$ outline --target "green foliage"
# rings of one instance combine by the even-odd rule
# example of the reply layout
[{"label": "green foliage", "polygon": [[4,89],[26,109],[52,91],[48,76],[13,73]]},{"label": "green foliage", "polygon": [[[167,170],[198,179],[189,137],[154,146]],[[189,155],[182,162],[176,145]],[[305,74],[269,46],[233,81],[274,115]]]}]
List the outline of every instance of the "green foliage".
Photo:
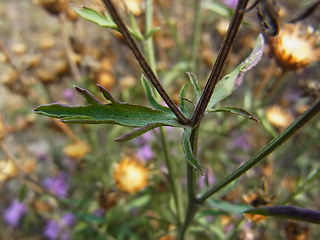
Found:
[{"label": "green foliage", "polygon": [[259,35],[254,48],[248,58],[247,58],[237,67],[229,74],[223,77],[219,82],[214,90],[212,97],[207,107],[207,111],[209,111],[214,105],[227,97],[235,90],[237,86],[236,82],[242,82],[243,77],[245,72],[249,70],[257,64],[261,58],[263,54],[264,40],[262,35]]},{"label": "green foliage", "polygon": [[100,90],[108,101],[112,102],[109,104],[102,104],[88,91],[82,88],[76,87],[77,92],[81,94],[85,98],[88,103],[87,105],[77,106],[73,106],[55,103],[51,104],[42,105],[34,109],[35,112],[53,118],[59,118],[62,122],[67,123],[96,124],[113,124],[130,127],[141,127],[125,140],[128,140],[138,136],[156,127],[162,126],[181,127],[185,127],[177,121],[175,116],[171,113],[153,109],[137,105],[117,102],[106,89],[101,86],[98,86]]}]

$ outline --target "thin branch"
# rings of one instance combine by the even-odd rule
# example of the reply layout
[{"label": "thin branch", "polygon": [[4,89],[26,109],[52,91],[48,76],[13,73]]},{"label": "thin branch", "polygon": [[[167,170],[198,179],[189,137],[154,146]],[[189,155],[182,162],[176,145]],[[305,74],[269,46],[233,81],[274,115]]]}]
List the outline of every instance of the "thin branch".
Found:
[{"label": "thin branch", "polygon": [[128,31],[127,28],[121,19],[111,0],[103,0],[103,1],[111,16],[117,25],[120,32],[131,50],[150,81],[160,95],[178,119],[180,123],[188,125],[189,121],[183,114],[170,98],[166,92],[161,85],[158,79],[155,74],[150,67]]},{"label": "thin branch", "polygon": [[202,94],[191,119],[191,125],[194,126],[198,124],[201,120],[205,112],[207,106],[210,100],[214,90],[220,78],[221,73],[225,64],[232,47],[235,40],[241,24],[244,15],[248,0],[239,0],[230,24],[226,35],[222,44],[217,58]]},{"label": "thin branch", "polygon": [[197,202],[200,204],[204,202],[208,198],[242,175],[278,148],[285,142],[288,140],[320,112],[320,99],[319,99],[310,107],[295,121],[283,132],[279,136],[275,138],[267,145],[256,154],[248,161],[242,165],[229,175],[220,181],[216,184],[200,197],[198,198]]}]

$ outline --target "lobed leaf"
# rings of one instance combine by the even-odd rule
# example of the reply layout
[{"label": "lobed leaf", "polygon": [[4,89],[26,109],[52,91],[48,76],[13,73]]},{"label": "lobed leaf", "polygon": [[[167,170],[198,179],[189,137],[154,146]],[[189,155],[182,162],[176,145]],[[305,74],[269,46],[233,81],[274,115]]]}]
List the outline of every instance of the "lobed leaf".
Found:
[{"label": "lobed leaf", "polygon": [[263,54],[264,40],[262,34],[260,34],[256,41],[255,47],[251,53],[248,58],[247,58],[237,67],[229,74],[223,77],[219,82],[214,90],[212,97],[207,107],[207,111],[211,109],[216,103],[224,99],[230,95],[241,83],[245,72],[249,70],[257,64],[261,58]]},{"label": "lobed leaf", "polygon": [[[142,134],[156,127],[162,126],[183,127],[176,119],[175,115],[172,113],[156,110],[142,106],[125,103],[117,102],[106,89],[101,86],[98,87],[108,101],[112,102],[108,104],[102,104],[87,90],[77,87],[76,90],[87,100],[88,104],[79,106],[73,106],[56,103],[39,106],[33,110],[39,114],[54,118],[59,118],[62,122],[69,123],[100,124],[115,124],[130,127],[137,127],[142,128],[134,131],[131,135],[127,136],[127,140]],[[126,138],[122,138],[123,141]]]}]

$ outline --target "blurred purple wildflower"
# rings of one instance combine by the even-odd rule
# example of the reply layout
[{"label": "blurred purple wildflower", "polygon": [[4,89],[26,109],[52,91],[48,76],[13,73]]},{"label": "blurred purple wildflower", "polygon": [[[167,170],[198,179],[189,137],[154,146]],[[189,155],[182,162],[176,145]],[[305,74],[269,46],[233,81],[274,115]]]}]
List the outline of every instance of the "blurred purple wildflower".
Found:
[{"label": "blurred purple wildflower", "polygon": [[55,177],[49,177],[44,180],[44,185],[47,189],[49,191],[58,197],[65,197],[68,195],[67,192],[69,185],[68,187],[67,180],[67,174],[62,172],[57,176]]},{"label": "blurred purple wildflower", "polygon": [[223,3],[231,8],[235,9],[237,4],[238,0],[223,0]]},{"label": "blurred purple wildflower", "polygon": [[238,148],[243,150],[246,151],[250,150],[250,145],[248,137],[249,137],[248,134],[244,133],[240,134],[237,132],[235,131],[231,133],[232,139],[232,144],[233,148]]},{"label": "blurred purple wildflower", "polygon": [[68,102],[72,102],[74,98],[74,91],[70,89],[66,89],[65,91],[64,89],[63,96]]},{"label": "blurred purple wildflower", "polygon": [[44,234],[48,239],[53,240],[67,240],[71,239],[70,235],[69,228],[73,226],[75,222],[74,215],[71,213],[66,213],[59,221],[53,220],[48,220],[47,224],[45,228]]},{"label": "blurred purple wildflower", "polygon": [[154,157],[154,154],[150,146],[149,145],[145,145],[141,147],[140,147],[136,154],[138,158],[142,159],[143,160],[148,161]]},{"label": "blurred purple wildflower", "polygon": [[8,225],[9,225],[16,228],[17,227],[22,216],[26,213],[27,209],[25,205],[26,204],[20,203],[18,199],[15,199],[7,209],[5,210],[4,215],[4,219]]},{"label": "blurred purple wildflower", "polygon": [[200,176],[198,179],[198,185],[200,189],[201,189],[206,186],[209,185],[209,186],[214,184],[216,180],[213,175],[212,170],[208,169],[207,168],[205,175],[206,176]]}]

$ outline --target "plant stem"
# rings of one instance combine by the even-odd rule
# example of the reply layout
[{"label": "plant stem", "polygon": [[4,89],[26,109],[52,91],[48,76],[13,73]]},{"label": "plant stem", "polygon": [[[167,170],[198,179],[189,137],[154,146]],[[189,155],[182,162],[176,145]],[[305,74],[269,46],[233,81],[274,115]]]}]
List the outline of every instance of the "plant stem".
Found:
[{"label": "plant stem", "polygon": [[127,29],[120,17],[111,0],[103,0],[103,1],[111,16],[117,25],[120,33],[121,33],[127,44],[131,50],[150,81],[162,98],[175,115],[180,123],[187,125],[189,124],[189,121],[171,99],[163,88],[155,74],[152,70],[142,54]]},{"label": "plant stem", "polygon": [[199,124],[205,112],[207,106],[210,100],[213,93],[214,89],[220,78],[221,73],[225,64],[232,47],[235,40],[241,24],[244,15],[248,0],[239,0],[236,8],[230,23],[227,33],[221,46],[218,55],[203,92],[194,112],[194,113],[191,119],[191,125],[194,126]]},{"label": "plant stem", "polygon": [[302,128],[306,124],[317,115],[320,111],[320,99],[319,99],[310,107],[284,131],[277,137],[273,139],[270,143],[263,148],[248,161],[242,165],[233,172],[223,179],[216,184],[200,197],[197,199],[197,203],[201,204],[207,199],[233,181],[239,177],[258,163],[279,147]]},{"label": "plant stem", "polygon": [[[193,219],[195,214],[197,210],[196,195],[196,177],[194,168],[189,164],[187,164],[187,178],[188,200],[188,204],[186,214],[183,225],[180,231],[180,240],[183,240],[186,232]],[[198,156],[197,155],[198,135],[199,125],[192,130],[190,138],[191,145],[193,152],[194,156]]]}]

